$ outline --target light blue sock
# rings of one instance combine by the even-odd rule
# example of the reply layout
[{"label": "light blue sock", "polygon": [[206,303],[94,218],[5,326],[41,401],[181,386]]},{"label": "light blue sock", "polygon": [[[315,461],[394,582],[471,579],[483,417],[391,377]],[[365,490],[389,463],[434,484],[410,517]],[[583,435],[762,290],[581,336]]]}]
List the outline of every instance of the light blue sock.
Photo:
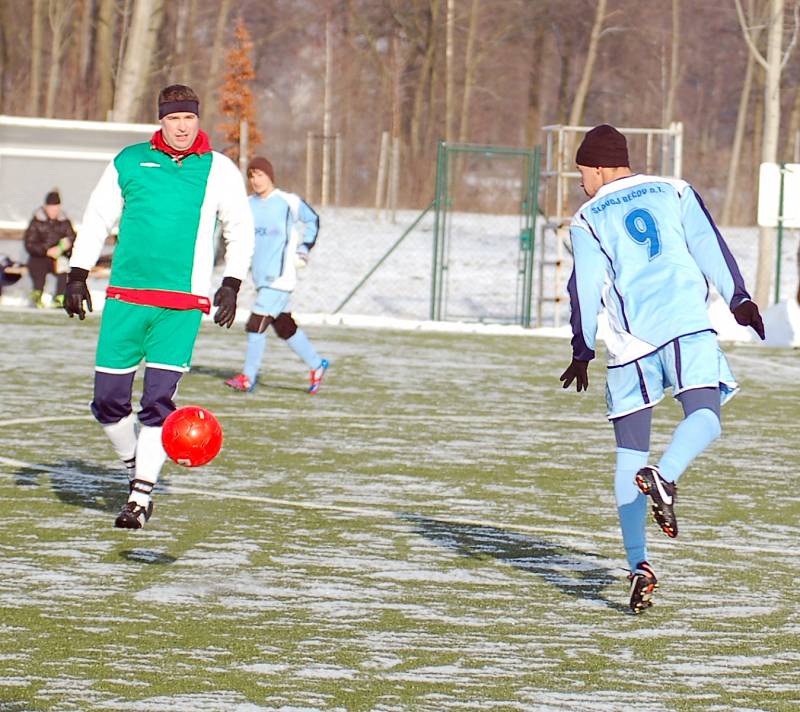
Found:
[{"label": "light blue sock", "polygon": [[624,546],[630,569],[634,570],[637,564],[647,560],[646,534],[647,497],[642,494],[635,483],[635,474],[647,464],[649,452],[617,447],[617,455],[615,477],[615,494]]},{"label": "light blue sock", "polygon": [[691,413],[677,426],[671,442],[658,465],[662,477],[666,480],[672,482],[677,482],[690,463],[720,435],[721,431],[720,420],[714,412],[707,408],[702,408]]},{"label": "light blue sock", "polygon": [[321,364],[322,360],[305,334],[299,327],[297,330],[286,342],[291,349],[307,364],[310,369],[317,369]]},{"label": "light blue sock", "polygon": [[250,332],[248,335],[247,347],[243,372],[253,385],[255,384],[261,365],[266,344],[267,332],[259,333]]}]

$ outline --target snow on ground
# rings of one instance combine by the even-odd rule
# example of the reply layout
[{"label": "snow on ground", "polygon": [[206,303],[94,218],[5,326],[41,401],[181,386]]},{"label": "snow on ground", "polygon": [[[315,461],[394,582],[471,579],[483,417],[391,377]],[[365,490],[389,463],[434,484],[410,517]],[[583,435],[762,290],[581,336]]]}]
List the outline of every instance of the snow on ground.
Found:
[{"label": "snow on ground", "polygon": [[[517,216],[460,213],[452,216],[446,278],[447,298],[443,308],[447,321],[429,321],[434,214],[428,214],[410,234],[398,243],[404,231],[420,214],[416,211],[399,211],[395,223],[377,216],[374,210],[353,208],[320,209],[321,231],[308,268],[302,271],[290,307],[303,324],[339,324],[363,327],[556,336],[569,337],[568,305],[543,302],[540,321],[532,330],[514,325],[517,308],[517,273],[519,220]],[[784,235],[782,250],[780,301],[763,310],[768,346],[800,347],[800,309],[795,300],[798,281],[798,233],[793,231]],[[560,254],[566,261],[558,278],[550,265],[541,266],[542,253],[549,261],[559,252],[553,238],[543,249],[537,233],[534,274],[534,322],[541,281],[545,292],[564,293],[570,267],[568,253],[562,242]],[[757,255],[757,228],[732,228],[723,231],[751,292],[754,286]],[[716,294],[709,304],[711,319],[722,341],[741,342],[758,341],[752,331],[739,326]],[[18,284],[4,289],[0,304],[15,307],[26,306],[29,282],[25,276]],[[255,295],[249,280],[242,287],[237,321],[245,321]],[[95,310],[102,310],[106,278],[100,275],[89,278]],[[26,259],[21,241],[0,240],[0,252],[18,260]],[[385,257],[372,276],[353,294],[360,281]],[[221,268],[216,268],[215,283],[221,280]]]}]

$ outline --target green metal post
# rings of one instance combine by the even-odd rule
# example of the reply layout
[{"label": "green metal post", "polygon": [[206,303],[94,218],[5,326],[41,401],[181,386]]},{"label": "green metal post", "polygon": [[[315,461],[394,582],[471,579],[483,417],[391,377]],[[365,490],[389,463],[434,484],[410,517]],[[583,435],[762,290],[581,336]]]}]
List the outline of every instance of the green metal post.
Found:
[{"label": "green metal post", "polygon": [[779,302],[780,296],[781,266],[784,216],[784,184],[785,168],[786,164],[782,162],[780,165],[779,202],[779,209],[778,220],[776,270],[776,275],[775,296],[774,300],[776,304]]},{"label": "green metal post", "polygon": [[540,147],[536,146],[533,151],[528,161],[528,194],[526,219],[530,236],[530,246],[526,258],[525,279],[522,321],[523,328],[530,328],[531,324],[534,255],[535,247],[535,224],[538,211],[538,189],[540,161]]},{"label": "green metal post", "polygon": [[440,245],[441,215],[443,206],[442,193],[443,158],[445,151],[445,142],[439,142],[437,149],[437,166],[435,186],[435,211],[432,265],[431,286],[431,299],[429,313],[430,320],[436,320],[436,305],[438,304],[440,288],[440,264],[439,257]]}]

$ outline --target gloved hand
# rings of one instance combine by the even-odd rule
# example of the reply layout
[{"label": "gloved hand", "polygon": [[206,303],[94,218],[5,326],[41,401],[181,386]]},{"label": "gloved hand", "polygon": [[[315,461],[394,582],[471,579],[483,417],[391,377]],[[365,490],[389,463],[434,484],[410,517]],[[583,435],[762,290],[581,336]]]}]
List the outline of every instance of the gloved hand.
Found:
[{"label": "gloved hand", "polygon": [[560,381],[564,381],[562,388],[566,389],[572,384],[573,380],[576,382],[576,388],[577,392],[588,390],[588,361],[583,361],[573,358],[571,363],[560,377]]},{"label": "gloved hand", "polygon": [[73,267],[69,273],[68,280],[65,288],[64,301],[63,305],[65,310],[70,317],[78,316],[80,320],[84,320],[86,316],[83,304],[86,303],[86,309],[92,313],[92,300],[86,282],[89,272],[81,268]]},{"label": "gloved hand", "polygon": [[746,300],[733,309],[732,312],[738,324],[745,326],[751,326],[762,340],[765,340],[765,332],[761,315],[757,306],[753,301]]},{"label": "gloved hand", "polygon": [[241,280],[231,277],[224,277],[221,285],[215,294],[213,300],[213,305],[218,307],[214,317],[214,322],[222,327],[230,328],[234,321],[236,313],[237,299],[237,295],[241,284]]}]

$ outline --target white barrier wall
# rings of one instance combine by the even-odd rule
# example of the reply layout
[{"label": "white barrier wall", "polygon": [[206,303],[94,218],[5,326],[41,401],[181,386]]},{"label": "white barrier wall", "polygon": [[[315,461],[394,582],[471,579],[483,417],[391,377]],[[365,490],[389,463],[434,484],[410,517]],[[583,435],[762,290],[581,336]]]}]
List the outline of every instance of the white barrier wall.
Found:
[{"label": "white barrier wall", "polygon": [[65,211],[75,224],[79,223],[91,192],[107,163],[126,145],[147,141],[158,125],[64,120],[18,117],[0,115],[0,229],[25,229],[37,205],[41,205],[47,192],[55,188],[59,189]]}]

